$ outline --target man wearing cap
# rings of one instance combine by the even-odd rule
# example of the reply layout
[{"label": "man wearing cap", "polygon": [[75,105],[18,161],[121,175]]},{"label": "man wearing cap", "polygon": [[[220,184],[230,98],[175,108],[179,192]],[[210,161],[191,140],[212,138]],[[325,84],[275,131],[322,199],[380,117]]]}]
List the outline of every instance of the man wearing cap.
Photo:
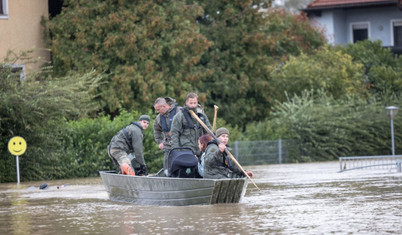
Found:
[{"label": "man wearing cap", "polygon": [[[215,140],[211,140],[205,150],[204,159],[201,159],[202,174],[204,178],[213,178],[217,179],[226,178],[234,178],[245,177],[244,173],[241,170],[226,154],[225,149],[228,148],[227,144],[229,139],[229,132],[227,128],[222,127],[216,130],[216,136],[220,143],[218,144]],[[254,173],[250,171],[245,172],[252,178],[254,177]]]},{"label": "man wearing cap", "polygon": [[171,138],[171,128],[173,119],[175,115],[179,112],[181,107],[176,103],[176,100],[170,97],[164,97],[166,98],[158,97],[154,103],[154,107],[158,114],[153,125],[154,135],[155,140],[159,147],[164,153],[164,160],[163,167],[165,171],[168,167],[168,154],[172,147]]},{"label": "man wearing cap", "polygon": [[[116,134],[112,139],[108,147],[108,153],[112,160],[115,165],[120,167],[122,174],[131,175],[147,175],[146,166],[143,155],[143,139],[144,135],[143,131],[149,126],[150,121],[150,117],[147,115],[141,115],[138,122],[133,122],[129,125],[125,127]],[[129,154],[134,156],[133,160],[130,160]]]}]

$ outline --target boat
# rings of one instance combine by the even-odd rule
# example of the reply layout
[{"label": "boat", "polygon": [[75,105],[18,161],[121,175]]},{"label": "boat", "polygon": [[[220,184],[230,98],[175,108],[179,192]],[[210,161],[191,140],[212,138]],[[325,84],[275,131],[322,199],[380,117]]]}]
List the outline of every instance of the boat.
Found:
[{"label": "boat", "polygon": [[118,174],[112,171],[100,171],[100,175],[102,179],[109,197],[110,201],[125,202],[141,205],[176,206],[201,205],[205,205],[225,203],[239,203],[244,196],[248,183],[248,178],[218,179],[188,178],[161,177],[155,176],[135,176]]}]

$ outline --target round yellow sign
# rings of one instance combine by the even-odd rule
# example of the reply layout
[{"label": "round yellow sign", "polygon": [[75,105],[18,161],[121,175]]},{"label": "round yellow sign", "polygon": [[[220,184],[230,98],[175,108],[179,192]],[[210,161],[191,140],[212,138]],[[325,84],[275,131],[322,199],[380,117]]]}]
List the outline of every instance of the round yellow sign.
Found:
[{"label": "round yellow sign", "polygon": [[12,155],[19,156],[26,152],[27,144],[25,140],[25,139],[19,136],[14,136],[16,137],[11,138],[8,144],[8,149]]}]

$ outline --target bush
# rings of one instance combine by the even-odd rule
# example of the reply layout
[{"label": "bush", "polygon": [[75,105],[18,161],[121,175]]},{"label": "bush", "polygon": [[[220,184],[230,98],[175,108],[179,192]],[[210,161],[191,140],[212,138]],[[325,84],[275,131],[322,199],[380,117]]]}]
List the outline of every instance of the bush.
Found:
[{"label": "bush", "polygon": [[328,46],[318,50],[312,55],[302,54],[296,57],[292,57],[282,66],[277,69],[272,75],[274,82],[273,86],[277,88],[278,93],[277,97],[281,102],[286,101],[285,93],[300,95],[303,90],[318,90],[322,89],[329,95],[337,99],[347,95],[365,94],[366,90],[363,84],[363,68],[362,64],[352,62],[352,57]]},{"label": "bush", "polygon": [[[27,150],[20,159],[20,173],[22,181],[63,177],[64,174],[60,160],[61,153],[57,151],[62,148],[59,137],[61,133],[65,132],[65,126],[59,125],[60,121],[67,119],[72,120],[80,118],[96,111],[99,107],[93,100],[95,96],[95,91],[102,77],[91,72],[84,74],[74,74],[61,78],[46,77],[44,73],[32,74],[23,81],[11,71],[10,62],[19,60],[7,58],[6,62],[0,63],[0,148],[0,182],[8,182],[15,181],[15,160],[7,150],[7,143],[14,136],[21,136],[27,141]],[[23,57],[27,57],[24,52]]]},{"label": "bush", "polygon": [[[336,100],[322,92],[304,91],[301,96],[296,96],[288,99],[288,101],[278,105],[269,120],[262,122],[254,123],[247,127],[247,133],[255,132],[252,138],[265,139],[270,137],[286,139],[291,138],[297,141],[300,145],[300,152],[291,157],[293,162],[314,161],[335,160],[342,156],[356,156],[387,155],[391,154],[390,125],[390,121],[385,108],[386,104],[373,101],[369,101],[351,96]],[[396,151],[401,153],[402,149],[399,144],[402,140],[402,132],[395,132]],[[394,123],[395,129],[402,128],[402,118],[395,118]],[[394,100],[394,104],[400,106],[402,101]],[[312,94],[319,94],[315,96]]]},{"label": "bush", "polygon": [[341,47],[338,49],[350,55],[356,63],[360,63],[364,65],[364,79],[363,81],[372,94],[382,97],[385,95],[394,94],[400,94],[402,90],[402,57],[393,56],[389,48],[383,48],[380,41],[374,42],[367,40],[352,44],[348,44],[345,48]]}]

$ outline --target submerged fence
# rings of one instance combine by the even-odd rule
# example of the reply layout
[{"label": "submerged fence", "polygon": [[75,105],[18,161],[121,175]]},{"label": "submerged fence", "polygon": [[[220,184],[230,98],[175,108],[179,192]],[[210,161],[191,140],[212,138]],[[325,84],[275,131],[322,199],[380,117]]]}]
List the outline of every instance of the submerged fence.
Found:
[{"label": "submerged fence", "polygon": [[[241,165],[253,165],[274,164],[291,163],[294,157],[300,155],[300,144],[294,140],[280,140],[262,141],[235,141],[231,149],[229,149]],[[379,156],[363,156],[339,157],[340,170],[339,172],[361,169],[366,169],[395,170],[398,172],[402,172],[402,155],[381,155]]]},{"label": "submerged fence", "polygon": [[385,155],[383,156],[364,156],[344,157],[340,157],[339,160],[340,168],[340,172],[349,171],[349,170],[368,169],[368,168],[373,169],[392,170],[396,170],[397,172],[401,172],[402,155]]},{"label": "submerged fence", "polygon": [[237,159],[241,165],[251,165],[272,164],[291,163],[291,155],[297,153],[299,150],[298,146],[294,140],[280,140],[266,141],[235,141],[232,147],[231,151]]}]

